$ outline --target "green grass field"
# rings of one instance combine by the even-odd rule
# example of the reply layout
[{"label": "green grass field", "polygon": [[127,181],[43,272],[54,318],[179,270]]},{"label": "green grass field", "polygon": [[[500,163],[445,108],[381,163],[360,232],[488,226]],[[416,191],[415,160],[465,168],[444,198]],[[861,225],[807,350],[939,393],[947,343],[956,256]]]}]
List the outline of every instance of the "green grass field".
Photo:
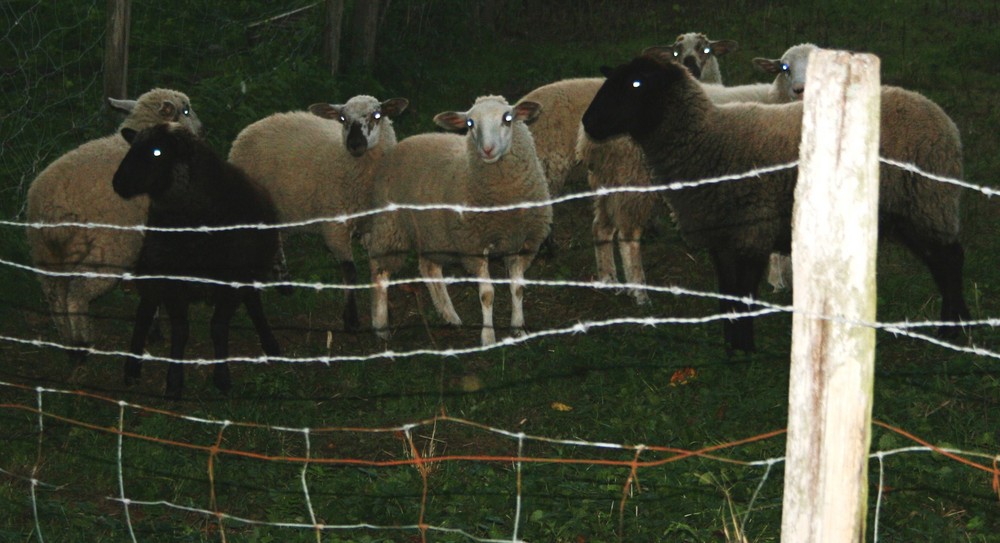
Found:
[{"label": "green grass field", "polygon": [[[245,541],[420,542],[423,522],[426,541],[513,541],[574,543],[613,541],[779,541],[784,464],[760,464],[784,456],[791,316],[781,313],[757,319],[758,353],[733,360],[725,355],[720,324],[619,325],[554,336],[473,355],[393,357],[331,363],[234,364],[234,389],[225,397],[213,389],[208,368],[189,368],[184,401],[163,400],[164,366],[148,362],[139,385],[124,387],[118,357],[91,356],[84,367],[72,367],[61,351],[14,340],[59,341],[34,275],[6,264],[0,274],[0,541]],[[408,97],[412,106],[394,125],[400,137],[432,129],[431,117],[440,110],[467,109],[477,95],[500,93],[512,100],[543,84],[567,77],[596,76],[599,66],[625,62],[643,48],[691,30],[740,41],[741,49],[720,61],[727,85],[765,81],[751,66],[753,56],[778,57],[787,47],[802,42],[878,54],[884,82],[923,92],[947,110],[962,131],[967,181],[993,188],[1000,165],[1000,6],[988,1],[862,3],[853,0],[782,7],[765,2],[540,1],[506,2],[493,32],[475,25],[475,3],[455,0],[392,2],[385,19],[374,73],[330,78],[321,68],[319,13],[248,38],[245,26],[280,12],[264,1],[218,2],[191,0],[163,6],[134,3],[129,89],[136,95],[156,85],[186,91],[220,154],[243,126],[269,114],[361,94]],[[0,52],[0,207],[2,220],[24,221],[24,194],[35,174],[64,152],[112,129],[99,104],[104,2],[44,3],[13,1],[0,8],[7,31]],[[940,447],[979,454],[962,456],[986,467],[1000,451],[1000,365],[995,357],[960,353],[919,340],[877,332],[874,418]],[[867,541],[893,542],[1000,542],[1000,498],[992,474],[932,452],[907,452],[871,461]],[[449,289],[466,327],[450,329],[434,312],[425,288],[396,288],[390,293],[393,337],[385,344],[369,330],[345,332],[340,291],[299,289],[289,298],[266,292],[266,309],[287,357],[367,357],[381,352],[475,347],[479,340],[479,304],[474,285]],[[652,307],[635,307],[628,297],[605,289],[529,287],[524,307],[529,331],[569,328],[580,322],[632,317],[699,318],[717,313],[715,299],[654,293]],[[967,300],[977,320],[1000,316],[998,202],[970,190],[963,202]],[[939,300],[928,273],[898,245],[882,244],[878,262],[878,317],[881,322],[936,320]],[[648,283],[707,292],[718,290],[708,255],[686,247],[664,215],[643,240]],[[535,261],[528,278],[591,282],[594,275],[590,202],[577,200],[555,208],[557,254]],[[137,296],[117,289],[95,305],[97,349],[125,351]],[[296,280],[340,284],[340,271],[317,236],[301,235],[288,240],[288,265]],[[30,264],[23,228],[0,225],[0,260]],[[210,357],[206,306],[196,309],[188,357]],[[259,355],[250,321],[240,314],[233,333],[233,355]],[[875,425],[871,450],[886,452],[919,444],[905,436]],[[981,325],[964,342],[1000,352],[1000,333]],[[510,315],[507,288],[497,286],[498,337]],[[790,293],[773,293],[764,285],[762,299],[790,306]],[[668,461],[676,452],[717,448],[710,453]],[[369,322],[367,291],[361,293],[362,323]],[[689,367],[696,375],[685,382],[675,377]],[[313,531],[314,522],[339,528]],[[359,270],[368,265],[359,246]]]}]

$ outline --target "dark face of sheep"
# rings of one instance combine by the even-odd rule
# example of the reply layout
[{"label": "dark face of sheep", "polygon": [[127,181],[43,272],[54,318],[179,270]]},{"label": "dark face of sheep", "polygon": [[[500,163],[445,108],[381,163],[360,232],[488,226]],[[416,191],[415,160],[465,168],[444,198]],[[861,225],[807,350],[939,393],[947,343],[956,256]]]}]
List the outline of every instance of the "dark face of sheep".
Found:
[{"label": "dark face of sheep", "polygon": [[174,167],[180,157],[184,155],[185,142],[171,129],[170,125],[161,124],[137,132],[129,128],[122,129],[121,134],[130,144],[130,149],[120,164],[113,178],[113,187],[116,193],[126,199],[143,194],[154,196],[162,193],[170,186]]},{"label": "dark face of sheep", "polygon": [[343,132],[345,147],[352,156],[361,157],[370,149],[379,143],[382,123],[402,112],[408,106],[408,100],[401,98],[395,98],[379,103],[374,98],[363,96],[351,98],[346,104],[330,104],[320,103],[311,105],[309,109],[315,115],[340,122],[343,126]]},{"label": "dark face of sheep", "polygon": [[607,79],[595,96],[582,118],[584,128],[589,137],[598,141],[625,134],[640,137],[650,133],[663,121],[666,100],[663,95],[674,84],[684,77],[690,77],[684,68],[674,62],[665,62],[650,56],[641,56],[628,63],[613,69],[603,67],[602,71]]}]

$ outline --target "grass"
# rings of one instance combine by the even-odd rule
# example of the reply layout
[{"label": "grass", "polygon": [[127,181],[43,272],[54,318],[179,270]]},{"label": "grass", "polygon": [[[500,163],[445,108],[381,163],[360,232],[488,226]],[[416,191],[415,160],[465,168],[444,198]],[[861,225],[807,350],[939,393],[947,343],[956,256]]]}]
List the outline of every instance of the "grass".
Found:
[{"label": "grass", "polygon": [[[786,426],[790,316],[776,315],[758,319],[759,353],[734,361],[725,356],[718,324],[602,328],[470,356],[394,358],[331,364],[234,365],[234,391],[223,397],[212,388],[207,368],[190,368],[185,400],[163,401],[164,367],[147,363],[141,383],[129,389],[121,384],[121,360],[97,357],[74,369],[59,351],[0,341],[0,380],[28,388],[0,387],[0,470],[0,541],[36,541],[36,514],[45,541],[129,541],[129,525],[139,541],[219,541],[286,541],[317,541],[312,529],[251,525],[160,506],[131,506],[127,523],[118,484],[121,472],[126,497],[205,509],[217,508],[235,516],[265,521],[312,524],[301,481],[304,471],[313,512],[320,523],[410,526],[418,522],[508,541],[519,513],[518,537],[528,541],[778,541],[784,465],[750,466],[698,457],[640,468],[629,484],[634,452],[526,439],[521,455],[547,461],[515,463],[519,433],[546,438],[698,450],[778,430]],[[731,84],[758,81],[748,62],[803,41],[874,52],[882,57],[883,81],[922,91],[943,106],[963,131],[967,180],[989,186],[1000,164],[997,141],[1000,37],[991,30],[1000,18],[993,3],[973,0],[879,5],[849,1],[826,7],[733,1],[708,9],[693,2],[590,1],[567,6],[533,0],[506,6],[495,37],[479,33],[466,2],[393,2],[374,74],[330,79],[317,67],[316,23],[277,29],[250,48],[242,26],[273,13],[261,3],[187,2],[185,11],[136,6],[130,87],[137,93],[157,84],[187,91],[220,152],[247,123],[271,113],[361,93],[410,98],[411,110],[394,124],[401,137],[431,128],[429,118],[438,111],[466,108],[478,94],[503,93],[511,99],[557,78],[595,75],[597,66],[624,61],[641,48],[692,29],[739,40],[744,49],[722,60],[723,76]],[[108,128],[98,109],[100,53],[85,48],[100,31],[103,5],[52,8],[17,1],[0,13],[23,24],[12,29],[13,56],[0,58],[9,112],[0,125],[3,217],[19,221],[27,184],[52,158]],[[1000,374],[994,361],[879,332],[873,417],[943,446],[996,455]],[[885,457],[878,541],[1000,541],[998,499],[990,475],[929,452]],[[268,313],[287,356],[366,355],[386,348],[368,329],[348,334],[340,321],[343,299],[336,291],[301,291],[287,298],[267,292]],[[605,290],[535,287],[527,291],[526,317],[532,330],[567,327],[581,321],[631,316],[700,317],[717,311],[713,300],[655,294],[652,308],[635,308],[627,297]],[[478,300],[473,286],[450,289],[467,326],[451,330],[434,314],[426,290],[397,288],[391,292],[392,349],[468,347],[478,344]],[[998,315],[997,206],[972,192],[964,201],[967,297],[978,319]],[[896,245],[879,247],[879,320],[934,320],[939,302],[930,279],[915,260]],[[528,277],[588,281],[594,276],[589,203],[579,201],[556,208],[558,255],[534,263]],[[644,256],[649,282],[711,292],[717,289],[707,255],[687,249],[665,220],[645,241]],[[0,292],[2,336],[57,339],[34,276],[4,267]],[[135,295],[115,290],[96,304],[98,347],[120,351],[130,332]],[[289,239],[288,260],[296,279],[339,283],[339,269],[314,235]],[[360,529],[324,532],[321,541],[420,541],[418,529]],[[785,454],[781,435],[714,453],[738,461],[760,461]],[[442,414],[506,430],[511,436],[451,421],[416,426],[407,433],[342,430],[346,428],[390,428]],[[0,233],[0,258],[21,263],[30,261],[20,228]],[[233,335],[233,353],[255,356],[260,352],[248,321],[242,316]],[[208,356],[207,308],[197,309],[189,356]],[[906,436],[875,426],[872,450],[887,451],[914,444]],[[870,463],[868,536],[872,540],[880,463]],[[254,425],[205,424],[150,410],[118,406],[118,400],[195,417]],[[985,326],[972,332],[976,345],[997,351],[997,333]],[[39,433],[36,386],[86,393],[42,395],[44,432]],[[404,464],[432,457],[496,456],[498,460]],[[508,321],[507,292],[498,287],[497,323]],[[467,541],[454,533],[430,530],[427,541]],[[790,294],[761,291],[765,300],[789,305]],[[667,454],[648,449],[639,461],[666,460]],[[671,381],[686,367],[696,376],[682,385]],[[120,425],[137,436],[122,440],[112,430]],[[238,454],[210,452],[215,443]],[[30,477],[53,486],[30,487]]]}]

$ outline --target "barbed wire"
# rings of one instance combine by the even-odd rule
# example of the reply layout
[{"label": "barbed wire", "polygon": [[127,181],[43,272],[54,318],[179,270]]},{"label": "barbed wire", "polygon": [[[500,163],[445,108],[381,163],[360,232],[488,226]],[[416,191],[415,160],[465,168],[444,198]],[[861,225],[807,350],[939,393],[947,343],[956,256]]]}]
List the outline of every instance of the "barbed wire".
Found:
[{"label": "barbed wire", "polygon": [[[106,229],[123,231],[158,232],[182,232],[203,233],[251,229],[261,230],[302,228],[332,222],[340,223],[397,211],[451,211],[461,214],[499,212],[530,209],[555,205],[572,201],[621,194],[648,194],[702,187],[708,185],[754,178],[799,166],[797,161],[754,169],[736,174],[730,174],[693,181],[678,181],[659,185],[602,187],[592,190],[582,191],[541,200],[494,206],[468,206],[460,204],[437,204],[391,203],[371,210],[276,223],[249,223],[219,226],[167,227],[140,225],[125,225],[109,223],[74,222],[32,222],[0,220],[0,226],[37,229],[64,228]],[[941,182],[980,192],[990,197],[1000,194],[996,189],[930,173],[913,164],[880,157],[880,162]]]}]

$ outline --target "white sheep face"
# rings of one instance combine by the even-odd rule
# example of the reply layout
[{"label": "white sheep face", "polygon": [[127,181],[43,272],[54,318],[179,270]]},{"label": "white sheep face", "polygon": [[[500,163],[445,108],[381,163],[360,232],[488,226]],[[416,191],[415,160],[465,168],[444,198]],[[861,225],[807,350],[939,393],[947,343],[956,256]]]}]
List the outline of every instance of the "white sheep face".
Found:
[{"label": "white sheep face", "polygon": [[790,48],[784,53],[780,59],[771,60],[765,59],[754,59],[755,64],[759,69],[785,79],[779,83],[785,96],[781,97],[789,102],[802,100],[804,94],[809,54],[819,48],[811,43],[797,45]]},{"label": "white sheep face", "polygon": [[434,122],[443,128],[454,131],[468,130],[469,144],[483,162],[489,164],[497,162],[510,150],[513,139],[514,122],[531,122],[540,112],[540,104],[528,101],[522,102],[514,106],[509,105],[504,98],[492,96],[479,98],[468,112],[443,112],[434,117]]},{"label": "white sheep face", "polygon": [[180,92],[167,89],[154,89],[133,100],[108,98],[108,102],[111,107],[130,116],[136,115],[148,120],[157,119],[161,122],[174,122],[183,126],[195,134],[199,135],[203,133],[203,125],[192,108],[188,96]]},{"label": "white sheep face", "polygon": [[705,66],[715,58],[737,49],[738,45],[734,40],[720,40],[714,41],[710,40],[702,33],[691,32],[679,35],[670,49],[673,59],[687,68],[696,79],[701,79]]},{"label": "white sheep face", "polygon": [[372,96],[360,95],[350,99],[344,104],[314,104],[309,108],[312,113],[321,117],[335,120],[341,123],[344,144],[348,152],[355,157],[361,157],[369,150],[375,148],[381,140],[383,123],[389,122],[390,118],[402,112],[408,106],[408,101],[400,97],[380,102]]}]

